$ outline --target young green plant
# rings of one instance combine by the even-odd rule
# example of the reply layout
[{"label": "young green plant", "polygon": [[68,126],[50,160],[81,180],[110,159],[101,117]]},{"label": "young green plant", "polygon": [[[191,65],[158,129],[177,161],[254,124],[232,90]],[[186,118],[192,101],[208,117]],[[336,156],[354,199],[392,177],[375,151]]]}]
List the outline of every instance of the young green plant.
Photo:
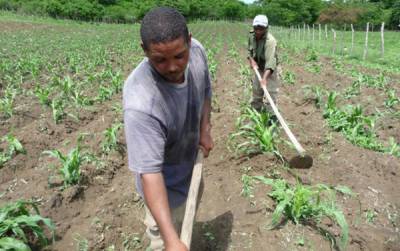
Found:
[{"label": "young green plant", "polygon": [[[53,223],[49,218],[45,218],[40,215],[38,208],[38,202],[33,201],[20,200],[14,203],[9,203],[0,208],[0,250],[30,250],[28,241],[33,237],[38,240],[41,245],[43,246],[48,244],[48,240],[45,235],[43,226],[46,226],[51,232],[54,239],[54,233],[55,227]],[[36,214],[31,214],[29,208],[32,208]]]},{"label": "young green plant", "polygon": [[116,123],[111,126],[111,127],[106,129],[103,133],[104,137],[104,139],[102,143],[102,151],[105,153],[107,153],[116,149],[117,149],[118,145],[118,131],[122,128],[123,124],[121,123]]},{"label": "young green plant", "polygon": [[336,194],[335,190],[323,184],[319,184],[314,186],[309,186],[298,183],[295,185],[291,185],[282,179],[271,179],[261,176],[253,176],[254,179],[272,187],[272,191],[268,195],[277,202],[273,213],[271,227],[274,228],[278,226],[282,221],[282,219],[292,220],[296,225],[305,222],[318,224],[323,218],[327,218],[339,225],[341,229],[341,236],[340,247],[344,250],[346,247],[348,241],[349,229],[347,222],[343,213],[336,204]]},{"label": "young green plant", "polygon": [[47,154],[59,160],[62,166],[59,168],[59,172],[63,180],[64,186],[65,187],[72,185],[79,184],[81,177],[81,167],[83,164],[92,160],[92,156],[86,152],[84,152],[81,146],[81,137],[78,141],[77,146],[70,151],[67,155],[62,154],[59,150],[50,150],[52,151],[47,150],[42,153]]},{"label": "young green plant", "polygon": [[270,121],[270,114],[266,112],[259,112],[251,107],[246,107],[243,114],[239,117],[236,126],[238,131],[230,135],[230,141],[236,143],[234,147],[235,151],[241,153],[250,154],[262,152],[263,153],[270,152],[275,154],[281,156],[276,146],[277,140],[277,128],[274,122],[269,125]]}]

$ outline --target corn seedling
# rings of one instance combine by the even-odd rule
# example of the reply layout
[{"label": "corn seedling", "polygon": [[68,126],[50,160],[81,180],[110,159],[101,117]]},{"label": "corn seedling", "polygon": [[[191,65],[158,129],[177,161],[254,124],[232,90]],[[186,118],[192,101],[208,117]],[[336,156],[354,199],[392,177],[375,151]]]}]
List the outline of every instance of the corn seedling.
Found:
[{"label": "corn seedling", "polygon": [[53,119],[57,125],[59,122],[65,115],[66,114],[64,110],[64,104],[61,99],[53,99],[51,102],[50,106],[52,110],[52,115]]},{"label": "corn seedling", "polygon": [[112,74],[111,79],[111,86],[113,90],[114,93],[118,93],[120,92],[122,88],[123,82],[122,76],[120,72],[116,72],[115,74]]},{"label": "corn seedling", "polygon": [[376,217],[379,215],[373,210],[370,209],[366,211],[365,214],[366,222],[370,224],[373,224],[376,219]]},{"label": "corn seedling", "polygon": [[314,186],[308,186],[298,183],[295,185],[288,184],[285,180],[279,179],[271,179],[261,176],[255,176],[254,179],[272,187],[272,191],[268,195],[277,202],[272,217],[271,227],[275,228],[281,223],[283,219],[290,220],[296,224],[305,223],[319,223],[323,218],[327,218],[339,225],[341,229],[341,236],[340,247],[344,250],[348,241],[349,230],[347,222],[343,213],[336,204],[336,194],[335,190],[323,184],[319,184]]},{"label": "corn seedling", "polygon": [[253,194],[253,188],[252,184],[253,178],[250,176],[246,174],[243,174],[241,178],[242,184],[243,182],[243,187],[241,193],[244,197],[254,197]]},{"label": "corn seedling", "polygon": [[400,144],[396,142],[394,138],[392,137],[390,137],[389,140],[389,146],[386,150],[386,152],[394,156],[400,157]]},{"label": "corn seedling", "polygon": [[306,98],[309,99],[313,100],[316,107],[319,109],[322,103],[322,99],[326,92],[326,90],[322,88],[323,87],[316,85],[312,85],[314,86],[306,86],[304,87],[305,93]]},{"label": "corn seedling", "polygon": [[215,56],[217,52],[215,47],[208,47],[206,50],[208,62],[209,69],[211,76],[212,79],[215,79],[217,70],[217,66],[218,66],[217,62],[215,58]]},{"label": "corn seedling", "polygon": [[76,86],[72,79],[68,76],[67,77],[66,76],[62,82],[61,80],[61,89],[64,96],[68,97],[72,95],[73,91],[76,87]]},{"label": "corn seedling", "polygon": [[123,111],[121,103],[117,102],[119,103],[114,104],[111,109],[118,114],[122,115]]},{"label": "corn seedling", "polygon": [[88,106],[93,105],[94,101],[89,98],[83,95],[83,91],[81,90],[76,89],[72,91],[72,93],[71,97],[73,102],[74,102],[75,106],[80,107],[84,107]]},{"label": "corn seedling", "polygon": [[62,178],[64,183],[64,187],[72,185],[78,184],[81,178],[81,166],[86,162],[92,160],[91,156],[87,153],[83,152],[82,148],[80,144],[81,138],[78,141],[77,146],[70,151],[67,155],[62,154],[59,150],[44,151],[43,153],[51,156],[57,159],[61,162],[61,167],[59,168],[59,172]]},{"label": "corn seedling", "polygon": [[114,244],[110,246],[109,246],[104,250],[106,251],[115,251],[115,245]]},{"label": "corn seedling", "polygon": [[12,158],[8,155],[8,154],[1,151],[0,152],[0,168],[3,167],[4,164]]},{"label": "corn seedling", "polygon": [[22,154],[26,153],[26,151],[21,143],[16,137],[11,134],[9,134],[4,137],[3,136],[3,141],[5,141],[7,142],[9,147],[9,152],[7,153],[11,156],[15,155],[13,154],[24,153]]},{"label": "corn seedling", "polygon": [[8,87],[5,91],[3,98],[0,99],[0,114],[2,113],[5,118],[11,118],[13,114],[13,110],[14,102],[16,94],[16,90],[10,87]]},{"label": "corn seedling", "polygon": [[118,139],[117,135],[119,130],[121,129],[123,124],[121,123],[115,123],[117,124],[113,124],[110,128],[108,128],[103,132],[104,138],[103,142],[102,143],[102,151],[105,153],[107,153],[113,150],[117,149],[118,145]]},{"label": "corn seedling", "polygon": [[31,251],[30,247],[22,241],[11,237],[0,237],[0,250],[4,250],[6,251],[10,250],[25,251]]},{"label": "corn seedling", "polygon": [[344,95],[344,97],[348,99],[354,96],[356,96],[360,94],[361,92],[361,86],[362,82],[358,79],[359,80],[354,81],[351,86],[346,89]]},{"label": "corn seedling", "polygon": [[[55,227],[50,219],[40,216],[38,208],[38,203],[34,201],[27,201],[21,200],[14,203],[10,203],[0,208],[0,250],[15,250],[10,248],[20,247],[22,249],[14,249],[17,250],[30,250],[28,242],[33,236],[39,241],[41,245],[48,245],[48,240],[44,233],[43,225],[47,227],[52,233],[54,238],[54,233]],[[30,207],[34,210],[36,214],[31,214],[29,209]]]},{"label": "corn seedling", "polygon": [[239,67],[239,72],[242,77],[242,78],[246,78],[247,79],[250,75],[251,77],[251,70],[248,66],[244,64],[240,64]]},{"label": "corn seedling", "polygon": [[107,100],[111,99],[112,95],[114,94],[113,89],[113,88],[106,87],[104,86],[100,86],[98,96],[97,95],[96,100],[103,102]]},{"label": "corn seedling", "polygon": [[314,62],[318,61],[318,56],[317,51],[313,49],[309,49],[306,56],[306,61],[309,62]]},{"label": "corn seedling", "polygon": [[283,78],[284,82],[290,85],[294,85],[295,83],[295,75],[294,73],[290,71],[286,71],[283,76]]},{"label": "corn seedling", "polygon": [[230,135],[230,141],[241,141],[241,143],[237,143],[235,147],[235,152],[239,152],[249,154],[261,152],[271,152],[279,156],[281,156],[276,147],[277,137],[276,130],[277,128],[274,122],[269,127],[270,119],[270,114],[266,112],[259,112],[252,108],[248,107],[244,109],[244,113],[239,117],[236,125],[237,129],[237,132]]},{"label": "corn seedling", "polygon": [[76,241],[77,245],[77,251],[88,251],[89,249],[89,243],[87,239],[83,237],[78,234],[76,236],[75,234],[74,240]]},{"label": "corn seedling", "polygon": [[332,61],[332,64],[335,70],[336,71],[340,73],[344,73],[344,66],[342,62],[338,60],[336,60],[336,59]]},{"label": "corn seedling", "polygon": [[42,88],[40,84],[37,84],[35,87],[33,92],[35,96],[39,99],[40,104],[44,106],[49,106],[51,102],[49,97],[51,88]]},{"label": "corn seedling", "polygon": [[124,250],[128,251],[129,250],[138,250],[142,248],[143,246],[142,242],[139,236],[135,233],[130,235],[123,233],[123,240],[122,245],[123,243]]},{"label": "corn seedling", "polygon": [[400,98],[396,96],[396,93],[394,89],[392,89],[387,91],[387,95],[388,97],[386,101],[385,99],[384,105],[388,108],[392,108],[396,105],[400,103]]},{"label": "corn seedling", "polygon": [[25,154],[26,152],[24,148],[20,142],[17,138],[10,134],[7,134],[9,135],[3,137],[2,140],[3,142],[7,142],[8,146],[8,151],[6,152],[0,151],[0,168],[16,154],[21,153]]},{"label": "corn seedling", "polygon": [[234,45],[228,50],[228,56],[233,59],[237,58],[239,56],[239,52],[238,54],[237,50]]},{"label": "corn seedling", "polygon": [[320,73],[321,71],[321,66],[318,64],[311,64],[306,66],[306,70],[312,73]]},{"label": "corn seedling", "polygon": [[364,75],[365,83],[366,81],[367,86],[379,89],[385,89],[387,85],[388,81],[386,77],[384,72],[382,72],[377,76]]},{"label": "corn seedling", "polygon": [[387,152],[384,147],[382,143],[379,142],[374,130],[376,117],[369,116],[365,116],[362,109],[360,105],[355,106],[349,105],[342,109],[336,108],[336,101],[337,93],[333,92],[329,92],[328,99],[324,111],[323,115],[325,119],[327,119],[329,125],[336,131],[342,132],[349,141],[358,146],[376,151],[383,152]]},{"label": "corn seedling", "polygon": [[353,74],[355,74],[356,80],[358,86],[365,86],[378,89],[385,89],[387,84],[387,78],[383,75],[385,74],[381,73],[377,76],[373,76],[357,72]]}]

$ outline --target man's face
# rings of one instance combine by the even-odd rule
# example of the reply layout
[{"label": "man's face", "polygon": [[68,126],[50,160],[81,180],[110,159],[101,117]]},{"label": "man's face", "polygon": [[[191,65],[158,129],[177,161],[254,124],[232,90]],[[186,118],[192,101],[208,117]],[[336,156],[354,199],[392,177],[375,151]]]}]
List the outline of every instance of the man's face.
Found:
[{"label": "man's face", "polygon": [[160,74],[168,81],[174,83],[182,83],[184,80],[184,73],[189,60],[190,42],[190,35],[189,37],[189,41],[187,44],[183,36],[173,41],[162,43],[151,43],[145,53],[149,60],[149,61],[159,74]]},{"label": "man's face", "polygon": [[260,26],[255,26],[253,27],[256,38],[258,40],[262,38],[266,32],[266,27]]}]

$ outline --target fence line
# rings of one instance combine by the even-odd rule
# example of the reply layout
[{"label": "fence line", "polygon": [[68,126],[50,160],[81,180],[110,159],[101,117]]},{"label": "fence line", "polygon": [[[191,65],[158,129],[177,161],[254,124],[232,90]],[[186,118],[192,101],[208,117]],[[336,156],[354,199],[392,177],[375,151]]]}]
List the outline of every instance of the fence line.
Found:
[{"label": "fence line", "polygon": [[[365,33],[364,47],[361,54],[355,52],[356,47],[355,46],[356,41],[354,24],[344,24],[342,29],[336,29],[326,24],[322,28],[322,24],[318,24],[318,29],[315,24],[309,25],[305,23],[301,25],[290,26],[288,29],[278,29],[275,31],[279,31],[290,41],[295,40],[304,42],[308,46],[313,48],[326,49],[334,54],[343,55],[355,56],[358,54],[364,61],[370,56],[369,47],[369,33],[373,26],[368,22],[364,31]],[[380,52],[378,48],[378,54],[382,60],[385,56],[385,24],[384,22],[380,25],[380,40],[377,45],[380,46]],[[346,39],[348,30],[351,32],[351,45],[348,38]],[[332,37],[328,34],[332,32]],[[376,32],[379,32],[377,28]],[[325,35],[323,33],[325,29]],[[350,26],[350,29],[347,28]]]}]

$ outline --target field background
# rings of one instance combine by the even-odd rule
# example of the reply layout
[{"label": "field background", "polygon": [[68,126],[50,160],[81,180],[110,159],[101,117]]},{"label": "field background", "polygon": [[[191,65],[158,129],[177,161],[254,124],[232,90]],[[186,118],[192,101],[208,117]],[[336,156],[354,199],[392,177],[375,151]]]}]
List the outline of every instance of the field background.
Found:
[{"label": "field background", "polygon": [[[332,240],[321,234],[322,230],[309,225],[295,224],[290,221],[273,230],[268,229],[275,203],[267,194],[271,188],[258,183],[251,184],[251,196],[243,196],[243,177],[259,175],[282,178],[295,185],[297,175],[307,184],[345,185],[357,195],[352,197],[340,194],[336,198],[347,219],[350,235],[346,250],[400,250],[400,213],[399,172],[400,113],[399,99],[400,91],[399,32],[386,32],[386,55],[384,59],[377,59],[380,50],[378,33],[372,33],[370,39],[372,46],[367,61],[360,60],[364,34],[357,32],[354,56],[331,54],[331,38],[310,44],[310,40],[294,38],[289,29],[272,26],[272,33],[278,38],[281,82],[278,106],[294,133],[314,159],[313,168],[306,170],[290,170],[277,156],[270,153],[242,155],[228,149],[230,134],[236,131],[235,124],[250,96],[249,87],[252,75],[246,61],[246,38],[251,24],[238,22],[203,21],[189,24],[191,32],[206,48],[213,79],[213,110],[212,119],[215,148],[204,164],[204,189],[195,226],[192,250],[332,250]],[[123,82],[143,57],[139,42],[139,26],[131,24],[94,24],[23,16],[7,13],[0,13],[0,96],[3,105],[0,114],[0,136],[13,135],[21,142],[27,153],[14,154],[0,169],[0,205],[23,199],[38,200],[41,215],[52,219],[56,227],[56,241],[43,250],[145,250],[147,243],[142,222],[144,212],[142,200],[135,194],[133,174],[128,171],[122,123],[121,92]],[[377,152],[351,143],[343,132],[332,130],[323,114],[329,91],[338,92],[337,107],[360,104],[365,115],[377,118],[373,130],[383,148]],[[55,149],[67,155],[76,146],[81,134],[83,150],[91,153],[95,160],[82,165],[82,178],[79,184],[63,187],[57,172],[61,162],[42,152]],[[283,157],[290,159],[295,153],[284,141],[287,137],[280,131],[278,147]],[[117,131],[117,144],[109,151],[105,150],[106,137],[104,131],[111,128]],[[329,221],[323,221],[321,226],[335,239],[339,239],[340,229]],[[313,86],[326,90],[319,95],[314,92],[306,92]],[[364,79],[358,90],[350,89],[360,77]],[[8,148],[7,140],[0,142],[0,149],[4,154]],[[391,105],[384,104],[390,91],[394,92]],[[321,98],[321,108],[316,107],[317,98]],[[350,33],[346,33],[346,43]]]}]

